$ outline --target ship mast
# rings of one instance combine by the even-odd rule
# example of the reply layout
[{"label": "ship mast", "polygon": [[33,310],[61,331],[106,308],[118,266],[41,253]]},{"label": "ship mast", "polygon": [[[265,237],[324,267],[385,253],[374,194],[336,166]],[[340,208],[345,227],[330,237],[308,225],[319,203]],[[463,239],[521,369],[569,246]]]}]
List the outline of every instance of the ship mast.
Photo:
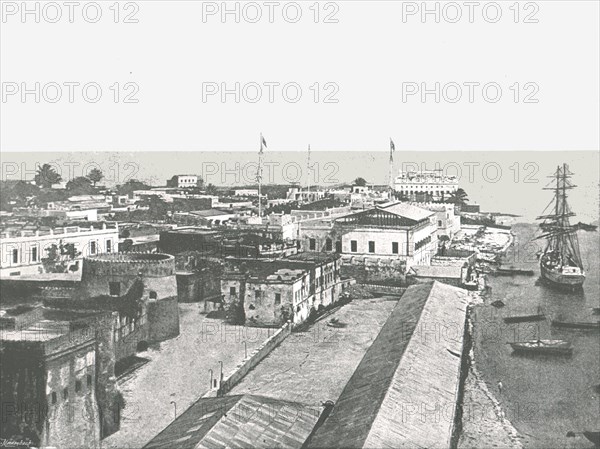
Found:
[{"label": "ship mast", "polygon": [[569,169],[566,163],[562,167],[558,166],[555,173],[551,176],[553,180],[550,185],[543,189],[554,191],[554,197],[544,212],[549,209],[554,211],[552,214],[539,216],[538,219],[544,221],[539,225],[545,233],[538,238],[547,238],[547,243],[545,252],[555,252],[559,257],[562,265],[574,264],[583,269],[576,232],[576,230],[570,225],[569,218],[575,215],[571,210],[567,202],[567,191],[575,187],[569,180],[572,174]]}]

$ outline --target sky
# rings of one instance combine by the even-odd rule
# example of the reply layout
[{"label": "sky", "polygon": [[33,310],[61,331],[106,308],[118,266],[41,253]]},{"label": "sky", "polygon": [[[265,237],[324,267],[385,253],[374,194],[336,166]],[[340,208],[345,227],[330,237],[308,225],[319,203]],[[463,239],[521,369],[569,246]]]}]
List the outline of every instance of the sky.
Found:
[{"label": "sky", "polygon": [[427,2],[427,8],[440,13],[422,15],[422,2],[384,1],[276,2],[270,19],[268,2],[226,2],[226,8],[240,13],[222,16],[224,2],[146,0],[130,2],[99,1],[100,11],[81,1],[71,16],[64,3],[28,2],[29,8],[39,7],[39,16],[23,13],[21,2],[3,1],[0,41],[2,91],[0,149],[12,151],[255,151],[262,131],[271,151],[304,151],[309,143],[315,151],[386,151],[391,136],[400,151],[550,151],[599,150],[599,1],[520,1],[480,2],[471,14],[464,2]]},{"label": "sky", "polygon": [[[464,172],[461,182],[473,200],[486,208],[533,215],[547,203],[540,186],[542,177],[563,162],[571,164],[581,187],[572,197],[574,210],[598,218],[598,153],[600,149],[600,2],[563,0],[478,2],[418,1],[329,1],[221,2],[144,0],[140,1],[80,1],[71,9],[63,2],[2,2],[0,10],[0,150],[2,177],[31,178],[36,162],[58,161],[64,179],[77,175],[87,163],[96,162],[114,184],[135,177],[160,185],[175,173],[198,173],[217,185],[252,182],[261,132],[267,141],[267,163],[272,163],[272,182],[306,181],[306,148],[311,145],[313,161],[318,164],[312,184],[350,181],[359,175],[376,184],[387,183],[389,139],[396,143],[395,172],[408,162],[457,163],[477,175],[472,182]],[[503,172],[496,183],[485,180],[482,169],[493,170],[496,161]],[[538,183],[523,182],[534,175],[540,178]]]}]

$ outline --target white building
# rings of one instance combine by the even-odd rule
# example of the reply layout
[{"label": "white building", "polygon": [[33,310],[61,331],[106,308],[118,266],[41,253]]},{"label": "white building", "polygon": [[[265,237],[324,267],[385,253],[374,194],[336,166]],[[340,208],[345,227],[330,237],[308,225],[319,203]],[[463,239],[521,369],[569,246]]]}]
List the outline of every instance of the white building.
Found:
[{"label": "white building", "polygon": [[379,207],[343,217],[335,220],[337,226],[345,228],[341,234],[341,249],[345,259],[349,257],[359,257],[363,259],[386,261],[396,260],[406,262],[407,269],[413,265],[429,265],[431,258],[437,254],[437,228],[433,212],[405,203],[397,203],[383,207]]},{"label": "white building", "polygon": [[461,223],[460,216],[454,213],[455,208],[453,204],[443,203],[415,203],[412,205],[434,212],[436,216],[437,232],[438,238],[445,236],[451,239],[453,238],[455,234],[459,232],[461,228]]},{"label": "white building", "polygon": [[199,178],[197,175],[176,175],[166,182],[168,187],[186,188],[190,188],[197,187]]},{"label": "white building", "polygon": [[0,277],[38,274],[44,272],[42,259],[48,256],[48,251],[54,244],[58,249],[61,245],[74,244],[76,251],[81,254],[74,260],[79,260],[84,257],[107,253],[117,252],[119,235],[118,224],[113,222],[105,222],[101,223],[92,223],[88,226],[71,226],[31,229],[23,228],[19,229],[8,225],[3,228],[0,234]]},{"label": "white building", "polygon": [[432,200],[437,200],[447,198],[457,191],[458,187],[458,178],[455,176],[445,176],[440,168],[439,170],[429,170],[400,172],[400,174],[395,180],[394,187],[397,192],[406,196],[411,199],[415,198],[417,194],[429,194]]},{"label": "white building", "polygon": [[258,197],[258,189],[238,189],[234,190],[234,196],[254,197]]},{"label": "white building", "polygon": [[300,189],[296,187],[293,187],[288,190],[287,195],[287,199],[303,203],[308,202],[314,202],[325,198],[327,192],[315,189],[313,190],[306,190]]}]

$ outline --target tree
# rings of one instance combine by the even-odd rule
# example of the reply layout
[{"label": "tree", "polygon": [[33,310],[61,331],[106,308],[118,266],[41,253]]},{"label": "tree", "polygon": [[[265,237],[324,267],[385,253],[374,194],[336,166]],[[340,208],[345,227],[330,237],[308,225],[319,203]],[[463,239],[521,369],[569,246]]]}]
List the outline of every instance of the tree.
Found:
[{"label": "tree", "polygon": [[214,195],[217,194],[217,187],[214,185],[210,183],[206,186],[206,193],[210,195]]},{"label": "tree", "polygon": [[101,181],[104,177],[104,176],[101,170],[97,168],[93,168],[88,174],[87,177],[93,184],[94,188],[96,186],[97,182]]},{"label": "tree", "polygon": [[60,241],[58,247],[55,243],[46,249],[48,257],[41,259],[43,265],[46,272],[51,273],[65,273],[70,262],[74,260],[82,254],[76,250],[74,243],[64,244]]},{"label": "tree", "polygon": [[77,177],[66,183],[66,187],[67,191],[71,194],[78,195],[86,195],[91,194],[95,191],[92,186],[92,181],[86,177]]},{"label": "tree", "polygon": [[8,210],[14,206],[26,206],[30,200],[38,195],[40,191],[39,187],[28,182],[22,181],[0,181],[0,210]]},{"label": "tree", "polygon": [[140,190],[148,190],[152,187],[136,179],[131,179],[124,184],[117,187],[117,193],[120,195],[131,195],[133,191]]},{"label": "tree", "polygon": [[450,203],[457,205],[465,205],[469,200],[467,194],[462,188],[458,188],[447,200],[448,201],[445,202]]},{"label": "tree", "polygon": [[367,181],[363,178],[361,177],[359,177],[354,180],[354,185],[358,186],[363,187],[367,185]]},{"label": "tree", "polygon": [[37,173],[34,178],[35,184],[41,187],[45,188],[49,188],[53,185],[58,183],[62,181],[62,178],[50,164],[43,164],[40,168],[39,166]]}]

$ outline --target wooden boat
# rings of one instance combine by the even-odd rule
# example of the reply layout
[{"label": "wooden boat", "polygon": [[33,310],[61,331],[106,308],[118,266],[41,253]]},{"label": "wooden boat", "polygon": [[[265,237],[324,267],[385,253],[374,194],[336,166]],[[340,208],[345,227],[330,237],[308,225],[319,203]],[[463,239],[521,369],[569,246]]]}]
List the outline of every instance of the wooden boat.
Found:
[{"label": "wooden boat", "polygon": [[536,217],[544,222],[540,224],[543,234],[535,239],[545,239],[547,243],[539,260],[540,266],[541,278],[556,287],[564,287],[574,290],[581,287],[586,278],[575,227],[570,225],[569,218],[575,216],[567,203],[567,190],[574,188],[569,179],[572,175],[567,165],[563,163],[563,167],[559,166],[554,174],[552,183],[544,189],[554,191],[553,199],[543,212],[547,214]]},{"label": "wooden boat", "polygon": [[557,327],[563,328],[582,329],[600,329],[600,322],[568,322],[556,320],[552,320],[552,326]]},{"label": "wooden boat", "polygon": [[517,316],[505,317],[503,322],[508,323],[528,322],[533,321],[540,321],[545,319],[545,315],[541,313],[537,313],[539,314]]},{"label": "wooden boat", "polygon": [[513,276],[518,275],[531,276],[535,275],[533,270],[526,270],[514,268],[499,268],[497,269],[491,273],[494,276]]},{"label": "wooden boat", "polygon": [[500,301],[502,300],[497,300],[493,302],[492,301],[491,305],[497,308],[500,308],[505,306],[504,302]]},{"label": "wooden boat", "polygon": [[562,340],[533,340],[522,342],[509,343],[515,352],[526,353],[539,353],[561,355],[572,355],[573,349],[570,342]]}]

